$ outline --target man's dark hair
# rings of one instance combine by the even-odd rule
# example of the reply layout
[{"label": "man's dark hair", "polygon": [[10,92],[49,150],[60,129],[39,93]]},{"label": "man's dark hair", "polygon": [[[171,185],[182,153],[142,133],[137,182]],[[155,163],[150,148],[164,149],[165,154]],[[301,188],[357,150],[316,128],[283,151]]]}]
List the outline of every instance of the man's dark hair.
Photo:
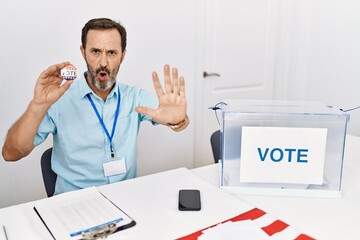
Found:
[{"label": "man's dark hair", "polygon": [[102,30],[113,29],[117,29],[120,34],[121,38],[121,48],[123,52],[124,52],[126,48],[127,36],[126,29],[119,23],[107,18],[95,18],[97,19],[92,19],[87,22],[84,26],[82,30],[82,32],[81,39],[83,48],[85,49],[86,45],[87,38],[87,34],[89,30]]}]

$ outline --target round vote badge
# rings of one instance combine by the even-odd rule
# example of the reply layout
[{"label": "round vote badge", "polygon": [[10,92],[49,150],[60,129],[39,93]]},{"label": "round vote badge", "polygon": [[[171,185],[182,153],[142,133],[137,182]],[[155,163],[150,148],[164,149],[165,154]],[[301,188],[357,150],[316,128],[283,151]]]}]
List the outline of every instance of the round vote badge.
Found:
[{"label": "round vote badge", "polygon": [[64,78],[62,79],[69,80],[74,80],[77,76],[77,69],[76,67],[72,65],[69,65],[65,67],[66,68],[61,69],[61,76]]}]

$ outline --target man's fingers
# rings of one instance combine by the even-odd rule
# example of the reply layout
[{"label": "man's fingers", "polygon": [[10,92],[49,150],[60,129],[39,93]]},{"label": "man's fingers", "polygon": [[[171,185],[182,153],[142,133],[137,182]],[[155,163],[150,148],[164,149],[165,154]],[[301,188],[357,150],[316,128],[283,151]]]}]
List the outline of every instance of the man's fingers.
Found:
[{"label": "man's fingers", "polygon": [[163,95],[164,95],[164,93],[157,74],[158,73],[154,72],[152,73],[153,83],[157,96],[159,97]]},{"label": "man's fingers", "polygon": [[44,76],[46,76],[59,75],[62,68],[67,67],[65,66],[70,65],[70,62],[61,62],[63,63],[56,64],[49,67],[44,71],[43,72]]},{"label": "man's fingers", "polygon": [[38,80],[39,84],[47,84],[51,83],[61,84],[61,83],[63,79],[60,72],[61,70],[62,69],[70,64],[70,62],[64,62],[62,63],[56,64],[49,67],[43,71],[40,75]]},{"label": "man's fingers", "polygon": [[141,107],[136,107],[135,110],[137,112],[144,115],[147,115],[153,118],[155,115],[155,110],[145,107],[143,107],[139,106]]},{"label": "man's fingers", "polygon": [[185,81],[184,77],[180,77],[180,94],[179,92],[180,97],[185,97]]},{"label": "man's fingers", "polygon": [[164,77],[165,87],[166,93],[171,93],[172,91],[172,85],[170,75],[170,69],[169,65],[165,65],[164,68]]},{"label": "man's fingers", "polygon": [[179,92],[179,85],[178,76],[178,72],[177,68],[173,68],[172,71],[172,87],[173,93],[177,94],[178,96]]}]

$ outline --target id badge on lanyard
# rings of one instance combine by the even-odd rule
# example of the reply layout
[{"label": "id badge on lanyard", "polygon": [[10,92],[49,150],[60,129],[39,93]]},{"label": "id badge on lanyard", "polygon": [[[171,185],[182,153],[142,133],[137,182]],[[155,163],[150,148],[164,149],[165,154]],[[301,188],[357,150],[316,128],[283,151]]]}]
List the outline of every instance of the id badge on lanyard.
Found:
[{"label": "id badge on lanyard", "polygon": [[111,161],[109,162],[103,163],[104,176],[107,177],[120,174],[126,173],[126,164],[125,159],[123,156],[122,159],[118,160]]},{"label": "id badge on lanyard", "polygon": [[123,156],[122,159],[115,160],[115,154],[112,142],[116,127],[117,121],[119,115],[120,109],[120,103],[121,99],[120,90],[118,86],[118,98],[117,105],[115,113],[111,135],[109,133],[102,118],[95,105],[89,93],[87,96],[97,116],[102,127],[108,138],[110,147],[111,155],[111,161],[104,163],[103,164],[104,175],[107,176],[105,177],[124,173],[126,172],[126,168],[125,159]]}]

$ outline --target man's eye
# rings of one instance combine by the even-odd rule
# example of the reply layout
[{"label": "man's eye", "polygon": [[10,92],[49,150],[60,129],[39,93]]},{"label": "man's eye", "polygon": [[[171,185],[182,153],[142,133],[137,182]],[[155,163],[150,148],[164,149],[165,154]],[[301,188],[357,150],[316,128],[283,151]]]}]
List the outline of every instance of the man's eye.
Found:
[{"label": "man's eye", "polygon": [[108,55],[112,56],[115,55],[116,55],[116,51],[108,51]]},{"label": "man's eye", "polygon": [[92,53],[97,54],[101,53],[100,52],[98,49],[94,49],[93,48]]}]

